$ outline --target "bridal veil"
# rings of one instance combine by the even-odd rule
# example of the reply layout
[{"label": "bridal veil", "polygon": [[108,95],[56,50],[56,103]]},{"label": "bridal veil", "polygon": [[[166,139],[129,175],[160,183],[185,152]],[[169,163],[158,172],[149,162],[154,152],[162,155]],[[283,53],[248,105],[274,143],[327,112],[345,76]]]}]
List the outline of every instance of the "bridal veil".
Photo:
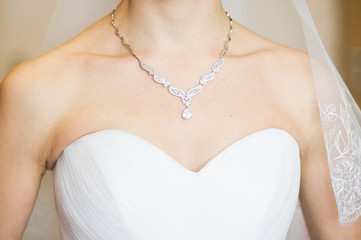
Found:
[{"label": "bridal veil", "polygon": [[[315,88],[317,93],[321,121],[326,149],[328,154],[328,161],[332,184],[338,209],[339,221],[341,225],[350,225],[361,215],[361,111],[327,53],[316,28],[305,0],[222,0],[225,10],[229,12],[232,18],[254,31],[277,42],[303,51],[309,54],[313,75]],[[118,0],[58,0],[43,43],[42,54],[69,39],[98,19],[110,12],[118,4]]]}]

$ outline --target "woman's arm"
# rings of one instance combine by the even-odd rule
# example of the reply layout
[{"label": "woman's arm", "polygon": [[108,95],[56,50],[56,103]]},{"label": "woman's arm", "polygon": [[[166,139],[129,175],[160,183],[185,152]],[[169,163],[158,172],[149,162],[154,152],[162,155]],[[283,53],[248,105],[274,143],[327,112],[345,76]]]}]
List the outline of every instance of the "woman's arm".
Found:
[{"label": "woman's arm", "polygon": [[21,66],[14,69],[3,81],[0,86],[0,240],[6,240],[21,239],[27,224],[36,200],[42,176],[45,172],[45,165],[50,144],[48,130],[49,128],[47,114],[45,115],[47,102],[43,100],[41,94],[45,91],[33,80],[36,73],[30,63],[26,63]]},{"label": "woman's arm", "polygon": [[320,122],[320,117],[316,99],[312,104],[312,110],[309,119],[310,120],[305,126],[305,135],[307,135],[307,147],[302,154],[302,172],[300,196],[300,200],[308,229],[312,239],[319,240],[361,240],[361,217],[350,226],[345,227],[341,227],[339,223],[335,198],[331,183],[326,150],[324,144],[323,135]]}]

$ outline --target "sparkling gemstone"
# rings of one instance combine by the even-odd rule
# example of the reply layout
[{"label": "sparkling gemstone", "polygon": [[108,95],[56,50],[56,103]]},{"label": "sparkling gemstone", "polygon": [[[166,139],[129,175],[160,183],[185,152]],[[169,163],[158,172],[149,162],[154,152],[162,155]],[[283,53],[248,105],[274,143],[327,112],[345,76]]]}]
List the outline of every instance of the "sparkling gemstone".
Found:
[{"label": "sparkling gemstone", "polygon": [[183,105],[184,103],[186,106],[187,108],[189,106],[191,102],[191,98],[187,96],[183,97],[182,98]]},{"label": "sparkling gemstone", "polygon": [[186,108],[183,112],[182,117],[187,120],[191,118],[192,115],[189,109],[190,108]]}]

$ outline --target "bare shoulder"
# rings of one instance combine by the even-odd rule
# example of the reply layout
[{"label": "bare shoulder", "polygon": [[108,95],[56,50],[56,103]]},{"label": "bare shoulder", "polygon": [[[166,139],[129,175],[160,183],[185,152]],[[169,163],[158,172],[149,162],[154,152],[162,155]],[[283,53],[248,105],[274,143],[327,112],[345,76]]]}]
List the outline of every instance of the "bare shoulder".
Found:
[{"label": "bare shoulder", "polygon": [[51,83],[51,70],[46,61],[33,60],[21,64],[14,68],[5,78],[1,83],[0,88],[0,126],[1,136],[7,138],[7,145],[14,152],[21,148],[25,154],[29,154],[28,158],[38,161],[39,165],[45,170],[52,140],[52,130],[56,123],[56,119],[61,109],[58,103],[60,103],[57,92],[62,88],[55,83]]},{"label": "bare shoulder", "polygon": [[[276,97],[278,102],[289,114],[294,123],[300,146],[301,160],[303,160],[311,145],[315,145],[317,143],[319,147],[323,144],[322,133],[317,95],[309,55],[300,51],[279,45],[268,50],[266,60],[265,74],[272,77],[270,80],[265,78],[270,90]],[[323,71],[325,75],[329,74],[326,69],[321,63],[317,63]]]},{"label": "bare shoulder", "polygon": [[[80,89],[84,85],[82,76],[88,57],[83,53],[85,45],[80,34],[74,39],[41,56],[23,63],[12,69],[1,83],[0,88],[0,125],[1,135],[13,139],[14,143],[18,141],[20,145],[17,147],[25,147],[22,143],[32,148],[34,153],[34,157],[44,166],[47,162],[55,135],[56,129],[60,123],[61,119],[65,118],[73,106]],[[77,47],[83,44],[83,49]]]},{"label": "bare shoulder", "polygon": [[1,236],[20,239],[30,216],[39,190],[41,179],[47,169],[52,168],[48,164],[52,144],[55,137],[54,130],[68,108],[67,98],[74,90],[69,86],[72,81],[63,77],[74,74],[69,66],[68,59],[63,51],[55,50],[50,53],[35,59],[22,63],[10,71],[0,85],[0,169],[1,207],[2,216],[1,223],[8,223],[9,227],[0,233]]},{"label": "bare shoulder", "polygon": [[[9,119],[0,118],[3,125],[7,120],[6,127],[12,131],[22,131],[28,135],[36,136],[42,157],[41,162],[45,164],[48,158],[52,156],[51,150],[59,137],[62,122],[76,109],[81,109],[89,95],[96,88],[92,82],[92,76],[98,76],[106,73],[106,70],[100,73],[95,71],[102,69],[106,69],[107,63],[105,59],[110,58],[113,51],[111,41],[115,39],[107,37],[113,33],[108,21],[110,16],[106,16],[95,23],[72,39],[41,56],[23,63],[17,66],[9,72],[1,84],[1,115],[4,117],[4,111],[9,111],[5,115],[9,115]],[[19,123],[14,122],[10,123],[13,118],[12,114],[18,114]],[[94,83],[100,83],[94,80]],[[51,169],[52,165],[47,167]],[[105,32],[109,34],[102,34]]]},{"label": "bare shoulder", "polygon": [[305,88],[310,91],[313,87],[312,73],[311,71],[310,58],[308,54],[299,50],[274,42],[255,33],[239,24],[237,24],[239,30],[234,32],[238,35],[235,36],[239,41],[235,43],[236,51],[249,58],[252,65],[257,69],[265,84],[272,86],[273,85],[278,88],[285,87],[294,87],[298,84],[297,88],[302,86],[301,90]]},{"label": "bare shoulder", "polygon": [[321,132],[317,97],[313,75],[311,68],[311,60],[313,66],[317,66],[318,70],[322,71],[323,75],[327,76],[331,74],[323,64],[312,58],[306,53],[277,43],[263,37],[238,24],[235,38],[242,39],[236,46],[247,46],[247,52],[242,51],[242,47],[239,47],[239,53],[249,59],[249,65],[248,69],[252,69],[259,82],[267,91],[267,95],[271,96],[275,103],[288,115],[294,126],[294,133],[298,138],[301,149],[301,155],[303,155],[309,146],[316,138],[315,133],[318,139]]},{"label": "bare shoulder", "polygon": [[[46,146],[39,146],[40,142],[44,143],[46,141],[40,141],[40,139],[32,137],[39,128],[36,124],[37,120],[35,119],[39,119],[38,112],[40,102],[36,100],[38,94],[32,94],[33,90],[29,89],[29,85],[25,80],[25,76],[29,70],[24,66],[19,66],[10,72],[6,78],[1,82],[0,89],[0,139],[2,143],[1,150],[1,155],[5,154],[6,158],[2,158],[2,162],[5,159],[11,159],[15,162],[15,159],[25,159],[39,166],[39,170],[43,174],[45,171],[44,167],[46,160],[44,157],[46,153]],[[19,150],[21,148],[24,156],[18,156]],[[36,145],[36,147],[30,148],[30,143]]]},{"label": "bare shoulder", "polygon": [[[278,93],[285,92],[286,88],[294,89],[299,91],[291,93],[294,95],[298,92],[308,93],[308,96],[313,95],[313,81],[309,55],[306,53],[272,41],[257,34],[237,23],[237,26],[234,38],[239,40],[231,46],[236,49],[235,52],[242,57],[248,58],[250,66],[253,66],[252,69],[256,69],[258,75],[267,86],[273,87],[274,92],[275,91],[279,90]],[[306,97],[299,94],[294,97]]]}]

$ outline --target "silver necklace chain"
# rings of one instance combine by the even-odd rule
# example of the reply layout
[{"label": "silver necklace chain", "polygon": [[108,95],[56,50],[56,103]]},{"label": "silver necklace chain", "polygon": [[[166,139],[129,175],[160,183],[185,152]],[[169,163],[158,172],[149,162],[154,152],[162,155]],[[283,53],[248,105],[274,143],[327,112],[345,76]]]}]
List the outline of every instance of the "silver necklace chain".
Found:
[{"label": "silver necklace chain", "polygon": [[224,49],[220,56],[219,60],[211,66],[212,72],[201,77],[197,86],[192,88],[186,92],[183,91],[175,87],[171,86],[169,80],[165,77],[160,76],[155,74],[153,69],[147,65],[143,63],[139,57],[135,53],[129,43],[126,42],[123,36],[119,33],[119,29],[114,20],[114,15],[116,8],[112,12],[112,24],[115,30],[115,34],[120,38],[122,44],[128,48],[131,53],[138,61],[142,69],[152,76],[153,80],[157,83],[161,84],[168,89],[171,94],[180,98],[185,106],[185,110],[184,110],[182,115],[183,119],[190,119],[192,115],[189,109],[192,99],[192,97],[199,94],[206,83],[214,79],[215,73],[219,72],[221,67],[223,66],[225,61],[223,57],[226,53],[228,49],[228,45],[231,40],[231,35],[233,28],[232,23],[232,19],[228,13],[229,12],[225,12],[229,18],[230,24],[230,29],[227,35],[227,40],[224,44]]}]

